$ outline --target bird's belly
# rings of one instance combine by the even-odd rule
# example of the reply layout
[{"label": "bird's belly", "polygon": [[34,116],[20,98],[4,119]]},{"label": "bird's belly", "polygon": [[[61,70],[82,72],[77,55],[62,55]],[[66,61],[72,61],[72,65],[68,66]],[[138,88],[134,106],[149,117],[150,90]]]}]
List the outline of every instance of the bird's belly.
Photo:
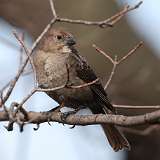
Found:
[{"label": "bird's belly", "polygon": [[[35,60],[34,62],[36,68],[37,80],[39,84],[42,88],[53,88],[61,86],[66,84],[68,80],[68,76],[69,78],[69,82],[72,86],[76,86],[83,85],[84,83],[78,76],[77,78],[76,69],[76,64],[77,62],[72,57],[68,57],[67,55],[62,57],[58,54],[51,55],[47,56],[45,53],[45,55],[40,52],[39,56],[41,56],[40,60],[39,61]],[[75,89],[67,88],[65,87],[61,89],[53,91],[47,92],[46,93],[52,98],[60,104],[64,102],[66,106],[73,107],[77,107],[74,105],[84,105],[88,102],[92,101],[93,100],[91,91],[88,85],[87,87],[83,87]],[[69,73],[67,70],[66,64],[69,64]],[[69,63],[67,63],[68,61],[69,59]]]},{"label": "bird's belly", "polygon": [[53,64],[51,65],[47,62],[45,66],[44,65],[45,74],[47,81],[47,83],[50,85],[47,87],[52,88],[57,87],[66,83],[67,79],[67,74],[66,65],[63,63],[50,62]]},{"label": "bird's belly", "polygon": [[[86,87],[70,88],[64,87],[64,88],[54,91],[48,92],[48,95],[55,100],[60,104],[64,102],[66,106],[71,107],[76,107],[76,105],[84,105],[93,100],[92,93],[89,86],[84,86]],[[64,85],[67,83],[69,76],[69,85],[74,86],[79,86],[84,84],[84,82],[78,77],[77,77],[76,73],[73,68],[75,67],[69,69],[69,75],[68,77],[68,73],[65,67],[67,66],[61,66],[61,67],[54,70],[51,80],[52,82],[50,86],[48,87],[52,88]],[[51,72],[50,74],[47,75],[51,75]]]},{"label": "bird's belly", "polygon": [[[52,91],[47,93],[48,95],[60,104],[63,103],[65,103],[66,106],[75,108],[80,105],[84,105],[87,104],[93,100],[92,92],[91,91],[89,87],[87,85],[86,87],[74,88],[69,88],[65,87],[63,88],[52,92]],[[74,84],[73,84],[72,86],[78,86]]]},{"label": "bird's belly", "polygon": [[60,89],[60,90],[48,93],[48,95],[60,104],[64,103],[65,105],[65,106],[69,107],[74,108],[85,105],[92,101],[92,94],[89,92],[84,91],[84,89],[73,89],[63,88],[65,89]]}]

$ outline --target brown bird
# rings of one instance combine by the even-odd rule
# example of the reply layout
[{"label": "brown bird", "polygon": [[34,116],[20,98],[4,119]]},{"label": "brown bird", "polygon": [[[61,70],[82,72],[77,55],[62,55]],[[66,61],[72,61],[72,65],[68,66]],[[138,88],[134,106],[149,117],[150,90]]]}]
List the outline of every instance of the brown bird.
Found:
[{"label": "brown bird", "polygon": [[[40,87],[45,88],[52,88],[60,86],[66,83],[74,86],[81,85],[91,82],[96,81],[97,77],[95,73],[88,64],[84,57],[80,56],[74,46],[76,42],[73,36],[69,33],[51,28],[47,33],[42,39],[35,50],[33,56],[33,60],[35,67],[37,80]],[[76,109],[80,109],[83,107],[87,107],[91,110],[93,114],[115,114],[115,110],[109,101],[106,93],[99,79],[96,82],[90,85],[84,87],[78,88],[67,88],[67,87],[54,91],[46,92],[49,96],[60,104],[64,104],[67,108],[68,107]],[[103,124],[102,126],[110,144],[115,151],[123,149],[130,149],[130,146],[126,138],[120,132],[115,125],[109,124]]]}]

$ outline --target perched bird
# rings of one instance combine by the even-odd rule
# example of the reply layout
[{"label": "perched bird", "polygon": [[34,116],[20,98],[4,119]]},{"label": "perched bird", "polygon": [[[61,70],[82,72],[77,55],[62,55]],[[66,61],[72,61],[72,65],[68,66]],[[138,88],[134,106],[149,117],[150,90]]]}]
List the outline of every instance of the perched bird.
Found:
[{"label": "perched bird", "polygon": [[[96,75],[87,62],[84,57],[80,56],[78,52],[74,46],[76,42],[73,36],[69,33],[64,31],[51,28],[41,40],[33,54],[33,60],[35,67],[37,80],[39,85],[43,88],[52,88],[60,86],[66,83],[74,86],[81,85],[91,82],[97,79]],[[46,92],[49,96],[60,104],[64,104],[67,108],[68,107],[76,109],[80,109],[83,107],[87,107],[91,110],[93,114],[115,114],[115,110],[109,101],[106,93],[99,79],[96,82],[90,85],[84,87],[78,88],[67,88],[67,87],[54,91]],[[113,124],[102,124],[102,126],[110,144],[115,151],[123,149],[129,149],[130,146],[127,140]]]}]

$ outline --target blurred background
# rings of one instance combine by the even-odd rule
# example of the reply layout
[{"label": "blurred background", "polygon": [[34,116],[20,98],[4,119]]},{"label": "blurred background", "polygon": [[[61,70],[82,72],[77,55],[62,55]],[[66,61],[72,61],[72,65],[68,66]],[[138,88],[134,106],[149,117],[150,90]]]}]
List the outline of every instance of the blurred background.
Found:
[{"label": "blurred background", "polygon": [[[160,73],[159,69],[160,44],[160,29],[159,31],[160,21],[159,16],[160,12],[159,8],[160,4],[159,0],[152,1],[148,0],[144,0],[143,4],[138,9],[131,12],[126,16],[112,28],[102,29],[97,27],[62,23],[56,23],[55,28],[59,27],[72,33],[76,38],[78,42],[77,46],[81,54],[85,56],[91,65],[95,70],[104,83],[107,79],[110,73],[112,66],[103,56],[98,54],[92,46],[93,43],[100,47],[105,51],[110,53],[110,56],[118,55],[119,58],[125,54],[142,39],[145,45],[141,48],[124,63],[119,66],[107,91],[112,102],[118,104],[141,105],[155,105],[160,104],[159,93],[160,95]],[[27,160],[40,159],[79,160],[81,159],[86,160],[90,159],[95,160],[99,159],[104,160],[108,159],[113,160],[133,160],[146,159],[159,160],[159,150],[160,146],[159,133],[157,132],[144,136],[126,133],[131,144],[132,150],[128,152],[122,152],[114,153],[105,139],[104,133],[99,126],[89,126],[81,127],[77,126],[73,129],[69,129],[67,125],[63,126],[54,122],[51,127],[47,124],[41,124],[39,131],[33,131],[34,125],[28,125],[24,127],[24,132],[20,133],[17,125],[12,132],[8,132],[3,126],[8,123],[0,123],[0,143],[1,141],[0,154],[2,160],[15,160],[22,159]],[[25,33],[24,40],[28,47],[31,47],[32,43],[41,32],[51,19],[52,15],[48,1],[38,0],[16,0],[12,1],[8,0],[0,0],[0,87],[3,87],[15,74],[20,63],[20,48],[19,44],[12,34],[12,30],[15,29],[20,33]],[[56,11],[59,16],[73,19],[94,20],[103,20],[111,16],[120,10],[126,4],[136,5],[140,1],[124,0],[112,0],[108,1],[104,0],[99,1],[95,0],[83,0],[79,1],[71,0],[66,1],[62,0],[55,0]],[[42,111],[51,109],[58,104],[42,93],[36,93],[26,104],[26,110]],[[13,101],[20,102],[23,97],[33,88],[33,75],[22,76],[19,81],[11,97],[8,102],[8,106]],[[135,110],[120,110],[119,112],[126,113],[130,115],[138,114],[146,112],[146,110]]]}]

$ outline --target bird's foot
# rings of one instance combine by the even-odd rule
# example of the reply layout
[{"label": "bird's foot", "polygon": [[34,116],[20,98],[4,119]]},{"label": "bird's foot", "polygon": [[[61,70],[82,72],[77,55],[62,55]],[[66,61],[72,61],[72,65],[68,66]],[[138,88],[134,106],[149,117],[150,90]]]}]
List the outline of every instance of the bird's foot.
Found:
[{"label": "bird's foot", "polygon": [[68,116],[76,113],[75,111],[67,111],[69,112],[65,112],[61,114],[61,118],[63,122],[64,121],[65,122]]},{"label": "bird's foot", "polygon": [[68,116],[72,115],[78,112],[79,110],[80,109],[75,109],[75,110],[62,113],[61,116],[62,121],[65,122]]},{"label": "bird's foot", "polygon": [[51,117],[53,112],[60,112],[60,109],[63,107],[60,105],[56,107],[51,109],[52,110],[50,110],[46,112],[48,117],[48,121],[47,121],[50,126],[51,124],[50,123]]}]

